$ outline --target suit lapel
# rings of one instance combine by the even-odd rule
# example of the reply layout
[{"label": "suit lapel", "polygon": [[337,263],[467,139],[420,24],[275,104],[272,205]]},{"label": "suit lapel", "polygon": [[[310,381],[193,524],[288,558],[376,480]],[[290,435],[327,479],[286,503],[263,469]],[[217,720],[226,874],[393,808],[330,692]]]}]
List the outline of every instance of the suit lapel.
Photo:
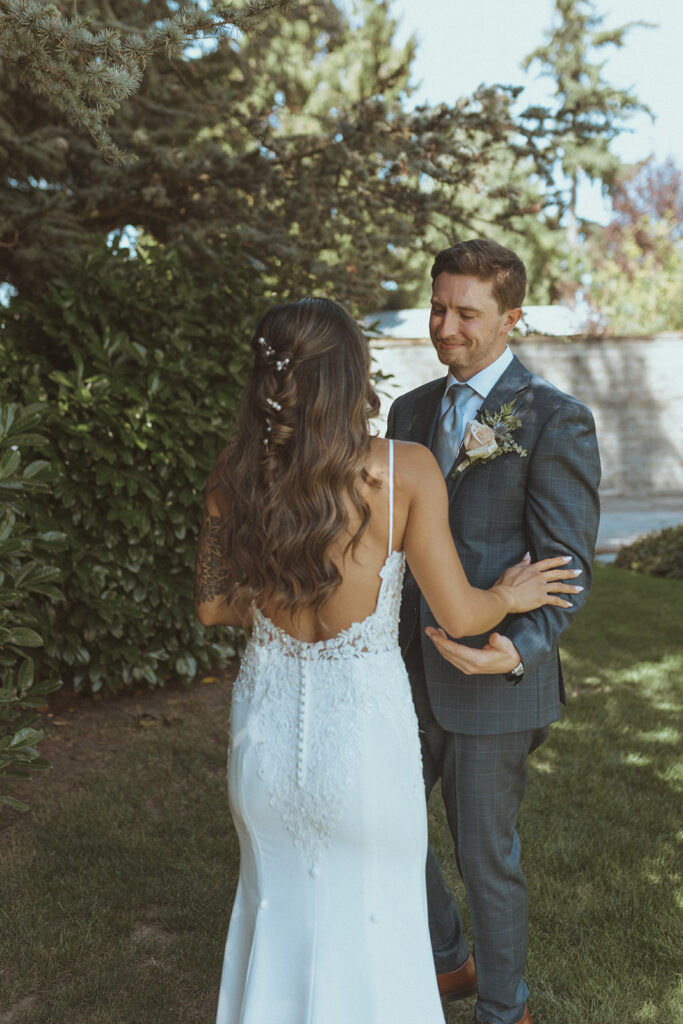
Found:
[{"label": "suit lapel", "polygon": [[415,409],[413,416],[410,433],[410,439],[432,449],[436,428],[438,422],[441,402],[444,392],[446,378],[442,378],[433,382],[433,388],[423,399]]},{"label": "suit lapel", "polygon": [[[528,386],[531,378],[531,374],[515,355],[512,360],[485,399],[475,418],[480,423],[484,412],[493,412],[507,402],[517,399],[516,411],[522,400],[522,395]],[[453,465],[446,479],[449,497],[453,496],[465,475],[472,471],[474,467],[470,465],[456,475],[455,479],[451,476],[466,456],[464,445],[461,446]]]}]

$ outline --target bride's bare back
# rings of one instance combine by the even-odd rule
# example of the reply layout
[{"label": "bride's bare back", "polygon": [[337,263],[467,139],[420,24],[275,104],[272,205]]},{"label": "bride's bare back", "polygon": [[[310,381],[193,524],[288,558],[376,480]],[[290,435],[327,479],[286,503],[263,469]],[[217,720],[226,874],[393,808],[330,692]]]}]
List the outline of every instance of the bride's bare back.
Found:
[{"label": "bride's bare back", "polygon": [[[327,639],[372,614],[376,607],[381,581],[379,574],[388,556],[389,526],[389,441],[375,437],[371,443],[370,456],[365,468],[369,476],[377,485],[361,484],[361,495],[370,507],[370,519],[355,553],[344,549],[358,528],[360,520],[356,511],[347,500],[349,516],[349,532],[336,542],[330,554],[341,575],[341,584],[322,608],[320,617],[308,608],[294,618],[277,605],[275,600],[265,603],[261,610],[276,625],[298,639],[309,642]],[[397,456],[394,469],[394,513],[392,549],[402,550],[407,514],[407,503],[400,487],[400,475],[397,464],[401,459]],[[395,449],[404,446],[399,442],[394,442]]]}]

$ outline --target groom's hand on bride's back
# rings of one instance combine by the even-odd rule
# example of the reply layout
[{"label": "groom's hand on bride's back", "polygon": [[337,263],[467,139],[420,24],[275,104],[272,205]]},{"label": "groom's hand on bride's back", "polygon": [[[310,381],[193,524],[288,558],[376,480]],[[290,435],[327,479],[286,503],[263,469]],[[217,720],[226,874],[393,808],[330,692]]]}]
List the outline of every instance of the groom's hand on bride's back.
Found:
[{"label": "groom's hand on bride's back", "polygon": [[521,661],[520,655],[511,640],[502,634],[492,633],[485,647],[480,649],[467,646],[450,639],[441,628],[426,627],[425,633],[434,643],[442,657],[466,674],[507,674],[517,667]]}]

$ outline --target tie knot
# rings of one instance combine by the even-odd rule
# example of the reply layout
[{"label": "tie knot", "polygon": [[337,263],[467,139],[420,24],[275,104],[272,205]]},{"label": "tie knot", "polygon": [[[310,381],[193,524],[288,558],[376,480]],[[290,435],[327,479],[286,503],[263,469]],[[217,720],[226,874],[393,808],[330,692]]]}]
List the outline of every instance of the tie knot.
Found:
[{"label": "tie knot", "polygon": [[448,390],[447,396],[453,406],[457,409],[461,409],[466,402],[475,394],[474,389],[467,384],[463,383],[452,383]]}]

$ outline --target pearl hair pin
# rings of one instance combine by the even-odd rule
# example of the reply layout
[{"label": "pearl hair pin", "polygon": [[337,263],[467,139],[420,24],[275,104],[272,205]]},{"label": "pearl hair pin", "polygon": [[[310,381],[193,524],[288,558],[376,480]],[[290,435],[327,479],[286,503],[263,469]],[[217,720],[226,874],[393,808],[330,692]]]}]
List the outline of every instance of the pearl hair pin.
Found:
[{"label": "pearl hair pin", "polygon": [[262,350],[263,356],[266,359],[270,359],[275,355],[275,351],[269,346],[264,337],[259,337],[257,341]]},{"label": "pearl hair pin", "polygon": [[271,362],[277,372],[280,372],[290,365],[291,361],[290,357],[274,360],[275,350],[271,347],[263,336],[257,338],[257,342],[261,350],[262,357],[265,362],[270,364]]}]

